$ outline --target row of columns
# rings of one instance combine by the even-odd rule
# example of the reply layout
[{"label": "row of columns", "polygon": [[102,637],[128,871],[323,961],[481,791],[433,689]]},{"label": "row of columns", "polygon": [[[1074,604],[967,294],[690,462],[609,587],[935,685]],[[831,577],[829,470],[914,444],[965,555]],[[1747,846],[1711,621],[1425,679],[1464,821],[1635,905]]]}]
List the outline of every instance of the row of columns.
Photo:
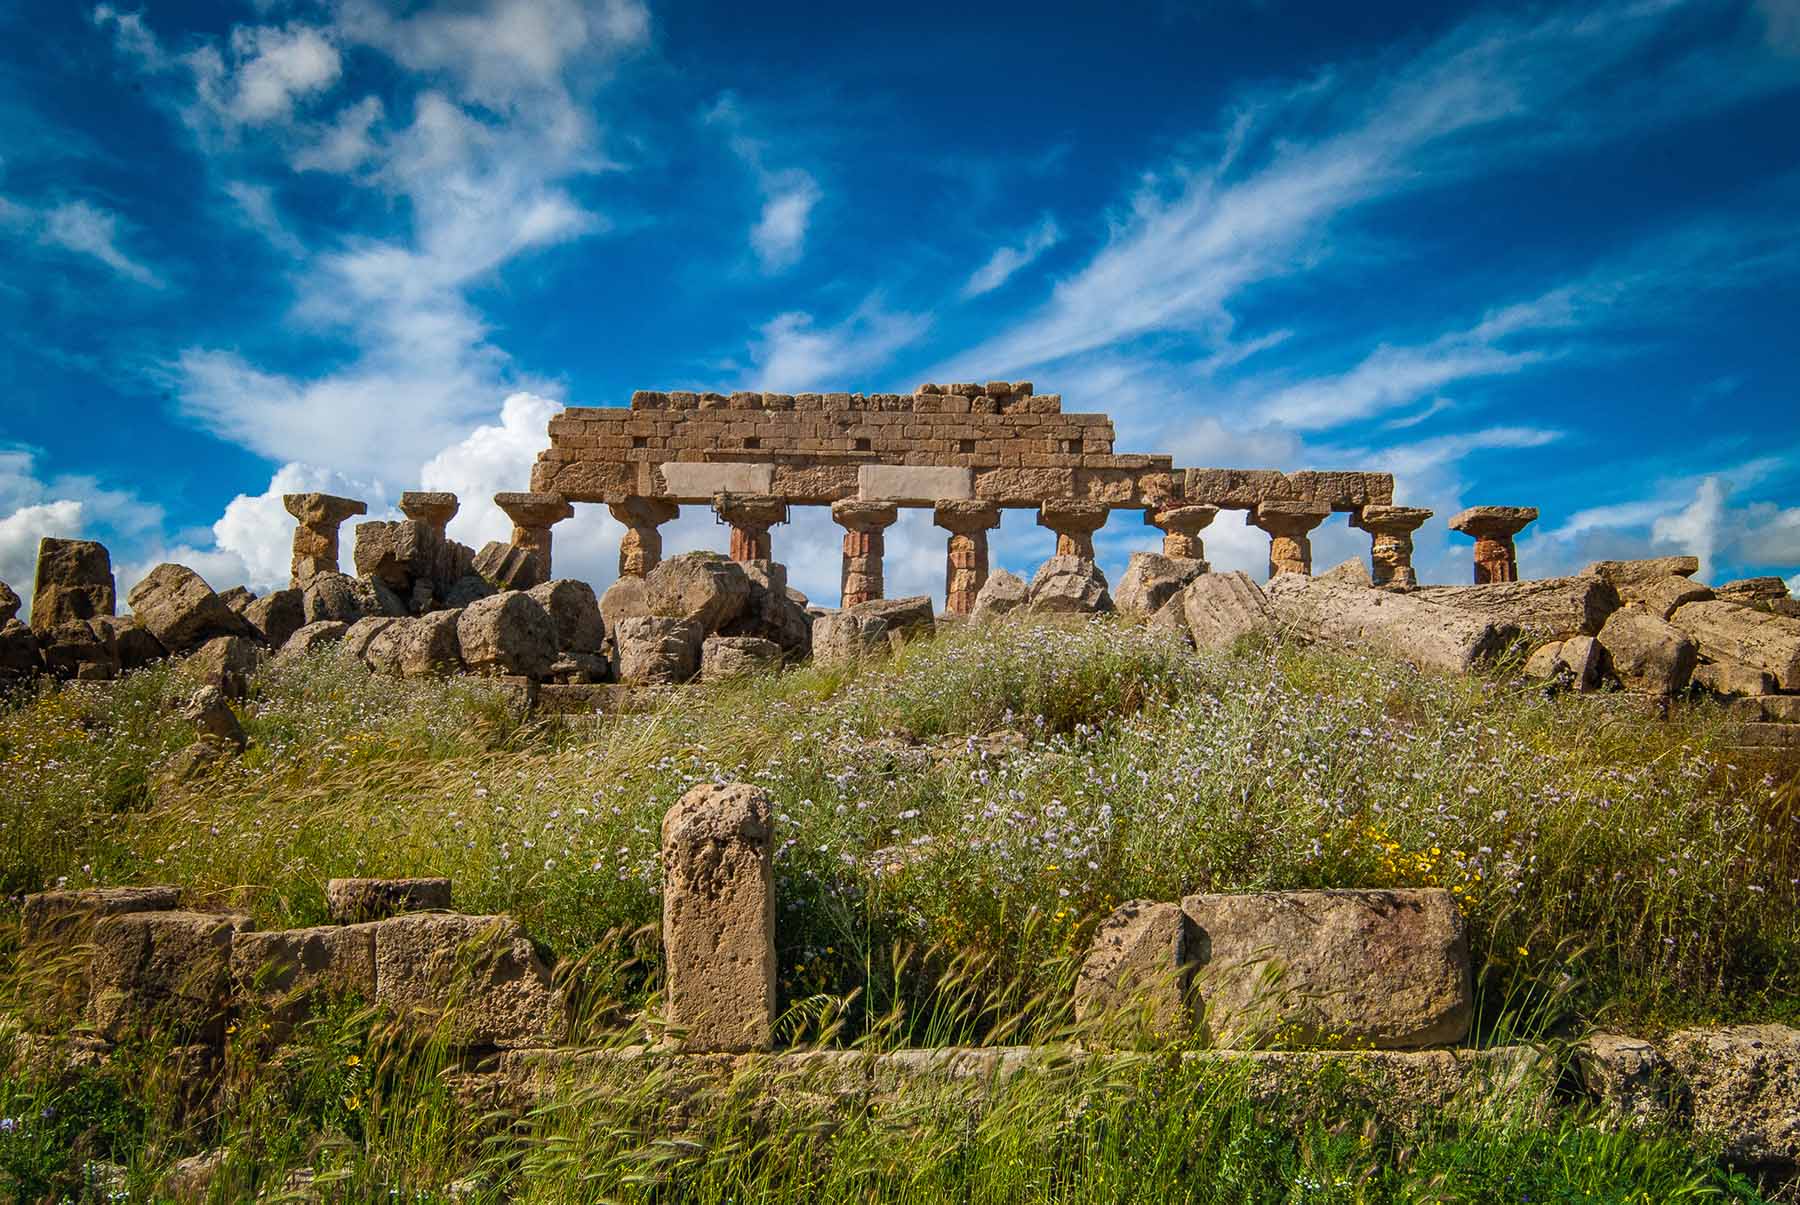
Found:
[{"label": "row of columns", "polygon": [[[992,502],[955,499],[935,504],[932,520],[947,532],[946,610],[968,614],[989,573],[989,531],[998,526],[1002,509]],[[885,530],[899,518],[895,502],[850,498],[832,504],[832,519],[843,527],[841,605],[849,606],[883,597]],[[297,519],[291,573],[298,586],[319,572],[338,570],[338,527],[347,518],[367,512],[361,501],[317,493],[284,496],[285,508]],[[1352,514],[1349,522],[1371,535],[1371,579],[1379,586],[1414,586],[1413,534],[1434,512],[1423,508],[1371,504]],[[1467,509],[1450,520],[1451,529],[1475,537],[1474,579],[1477,584],[1518,580],[1514,536],[1539,515],[1534,508],[1485,506]],[[1301,503],[1268,501],[1251,508],[1247,521],[1270,537],[1270,575],[1312,572],[1311,534],[1332,512]],[[636,496],[607,505],[612,517],[625,527],[619,554],[619,576],[645,577],[663,558],[662,525],[678,517],[679,505],[663,499]],[[770,528],[789,519],[786,501],[771,495],[717,494],[712,503],[719,521],[730,526],[730,556],[740,562],[773,559]],[[538,556],[545,579],[550,577],[553,525],[575,513],[561,493],[497,493],[494,501],[513,522],[512,545]],[[1093,560],[1095,536],[1113,509],[1105,504],[1068,500],[1042,503],[1036,522],[1056,534],[1056,555]],[[1147,508],[1144,523],[1163,532],[1163,556],[1204,562],[1203,532],[1218,515],[1218,508],[1199,504]],[[442,534],[459,507],[454,493],[406,492],[399,507],[407,517]]]}]

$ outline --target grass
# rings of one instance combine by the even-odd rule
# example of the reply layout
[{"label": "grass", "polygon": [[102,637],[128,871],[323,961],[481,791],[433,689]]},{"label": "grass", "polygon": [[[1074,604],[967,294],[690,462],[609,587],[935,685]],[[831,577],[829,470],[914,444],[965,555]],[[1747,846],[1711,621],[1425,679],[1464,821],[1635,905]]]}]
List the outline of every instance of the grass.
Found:
[{"label": "grass", "polygon": [[[813,669],[689,691],[654,713],[574,721],[524,720],[503,692],[478,682],[393,682],[322,653],[263,669],[241,711],[250,751],[188,782],[166,768],[195,735],[175,705],[193,688],[178,665],[155,666],[111,687],[50,685],[0,711],[0,880],[9,896],[58,884],[177,882],[197,901],[246,910],[264,927],[323,922],[325,880],[338,875],[450,874],[460,910],[509,912],[561,959],[610,1025],[656,1003],[660,816],[696,782],[757,782],[775,800],[783,1033],[792,1041],[881,1046],[1036,1040],[1067,1034],[1070,979],[1095,924],[1122,900],[1253,889],[1435,885],[1453,891],[1468,918],[1480,979],[1478,1041],[1739,1020],[1800,1022],[1793,981],[1800,964],[1800,790],[1731,754],[1725,717],[1701,705],[1660,723],[1641,718],[1625,697],[1554,697],[1506,674],[1448,680],[1347,653],[1259,643],[1195,657],[1157,633],[1103,621],[1082,625],[954,630],[859,673]],[[1618,1133],[1582,1118],[1453,1119],[1418,1133],[1364,1135],[1356,1118],[1294,1123],[1204,1076],[1095,1087],[995,1111],[1007,1125],[949,1122],[911,1137],[862,1122],[821,1132],[708,1136],[671,1148],[648,1122],[600,1132],[592,1120],[551,1109],[493,1137],[463,1133],[429,1073],[393,1078],[374,1096],[413,1121],[399,1138],[289,1093],[310,1079],[289,1066],[257,1099],[253,1075],[231,1124],[252,1179],[284,1166],[345,1166],[360,1184],[445,1184],[444,1167],[475,1168],[510,1199],[589,1199],[599,1192],[581,1169],[612,1168],[607,1191],[626,1199],[679,1199],[1252,1200],[1663,1200],[1736,1191],[1705,1153],[1674,1137]],[[141,1178],[193,1141],[122,1114],[95,1132],[125,1127]],[[62,1087],[9,1083],[6,1117]],[[1,938],[0,988],[24,976]]]}]

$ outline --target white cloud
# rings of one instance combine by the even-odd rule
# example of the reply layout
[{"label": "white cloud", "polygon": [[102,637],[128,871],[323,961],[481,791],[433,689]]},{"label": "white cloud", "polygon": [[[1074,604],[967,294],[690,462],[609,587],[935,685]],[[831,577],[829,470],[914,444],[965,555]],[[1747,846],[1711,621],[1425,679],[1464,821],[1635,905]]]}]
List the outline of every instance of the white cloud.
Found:
[{"label": "white cloud", "polygon": [[352,172],[377,157],[379,150],[372,132],[385,116],[385,109],[379,97],[371,95],[345,107],[334,120],[320,129],[315,139],[295,153],[292,163],[296,170],[343,174]]},{"label": "white cloud", "polygon": [[0,518],[0,580],[9,583],[24,601],[22,616],[28,619],[39,541],[46,537],[79,538],[83,530],[83,516],[81,503],[70,498],[52,502],[21,507]]},{"label": "white cloud", "polygon": [[296,104],[330,89],[342,72],[342,59],[327,30],[296,23],[285,26],[238,26],[231,31],[226,54],[211,46],[203,46],[187,56],[199,99],[214,116],[228,126],[283,123],[292,118]]},{"label": "white cloud", "polygon": [[40,239],[45,243],[94,258],[118,274],[143,285],[155,288],[164,287],[157,274],[121,250],[118,245],[119,219],[117,215],[84,201],[73,201],[54,206],[41,214]]},{"label": "white cloud", "polygon": [[751,243],[764,272],[771,273],[782,271],[797,262],[802,255],[811,212],[821,196],[818,186],[808,173],[794,169],[774,174],[764,183],[765,199],[761,216],[751,232]]},{"label": "white cloud", "polygon": [[829,328],[816,327],[810,313],[786,312],[765,323],[751,348],[754,388],[787,392],[838,387],[845,378],[885,362],[895,351],[922,336],[930,321],[922,315],[888,312],[876,298],[868,299],[843,321]]},{"label": "white cloud", "polygon": [[247,225],[265,238],[272,247],[293,258],[303,258],[307,249],[284,223],[278,211],[273,191],[270,187],[241,180],[233,180],[225,183],[224,190],[236,205]]},{"label": "white cloud", "polygon": [[[65,475],[42,479],[37,475],[35,451],[25,448],[0,446],[0,576],[26,600],[28,610],[39,541],[44,537],[102,539],[140,539],[163,523],[163,509],[123,491],[104,489],[92,477]],[[120,577],[125,586],[136,580]]]},{"label": "white cloud", "polygon": [[988,260],[970,276],[962,291],[964,298],[979,296],[997,289],[1007,282],[1015,273],[1034,262],[1041,254],[1058,243],[1062,237],[1060,229],[1052,218],[1046,214],[1018,246],[1003,246],[995,250]]}]

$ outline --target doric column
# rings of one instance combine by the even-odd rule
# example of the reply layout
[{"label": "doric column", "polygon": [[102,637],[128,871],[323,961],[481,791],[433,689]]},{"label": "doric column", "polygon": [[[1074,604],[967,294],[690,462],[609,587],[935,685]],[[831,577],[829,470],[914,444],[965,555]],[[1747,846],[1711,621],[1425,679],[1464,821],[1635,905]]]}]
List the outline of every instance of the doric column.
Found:
[{"label": "doric column", "polygon": [[1250,512],[1249,523],[1270,535],[1270,578],[1285,573],[1312,574],[1312,554],[1309,533],[1327,518],[1331,512],[1295,502],[1270,501],[1257,504]]},{"label": "doric column", "polygon": [[1462,511],[1449,520],[1450,529],[1474,537],[1474,584],[1518,581],[1518,573],[1514,537],[1521,530],[1539,517],[1538,509],[1529,507],[1477,506]]},{"label": "doric column", "polygon": [[934,524],[950,532],[947,549],[946,613],[965,615],[972,613],[976,597],[987,580],[989,569],[988,531],[1000,523],[1000,509],[994,504],[977,500],[956,500],[937,503],[934,509]]},{"label": "doric column", "polygon": [[714,496],[713,507],[719,519],[731,526],[730,559],[741,563],[773,559],[769,527],[787,521],[787,505],[784,499],[775,496],[722,493]]},{"label": "doric column", "polygon": [[440,539],[445,536],[447,524],[459,512],[459,501],[454,493],[444,492],[406,491],[400,497],[399,508],[407,518],[431,529]]},{"label": "doric column", "polygon": [[303,589],[317,573],[339,573],[339,527],[347,518],[367,513],[367,505],[361,501],[320,493],[284,494],[284,507],[297,521],[292,547],[291,586]]},{"label": "doric column", "polygon": [[1105,504],[1073,501],[1054,501],[1041,504],[1037,521],[1039,525],[1054,531],[1057,535],[1056,555],[1077,557],[1091,562],[1094,558],[1093,533],[1105,524],[1111,508]]},{"label": "doric column", "polygon": [[1218,512],[1216,507],[1201,505],[1185,505],[1148,509],[1145,513],[1145,524],[1160,529],[1164,534],[1162,553],[1165,557],[1204,562],[1204,545],[1199,533],[1213,521]]},{"label": "doric column", "polygon": [[508,516],[514,524],[511,540],[513,546],[535,554],[539,560],[538,583],[553,579],[551,528],[556,522],[573,516],[573,506],[558,492],[509,492],[495,494],[495,502]]},{"label": "doric column", "polygon": [[871,500],[845,499],[832,504],[832,519],[845,529],[840,587],[840,608],[884,597],[883,559],[885,548],[884,530],[897,520],[898,509],[894,504]]},{"label": "doric column", "polygon": [[663,544],[659,529],[661,525],[675,519],[680,511],[677,504],[662,499],[632,495],[621,502],[608,503],[609,514],[626,528],[619,550],[619,577],[645,577],[662,559]]},{"label": "doric column", "polygon": [[1430,509],[1371,504],[1352,516],[1351,524],[1372,534],[1371,579],[1376,586],[1412,587],[1418,584],[1412,562],[1413,532],[1434,514]]}]

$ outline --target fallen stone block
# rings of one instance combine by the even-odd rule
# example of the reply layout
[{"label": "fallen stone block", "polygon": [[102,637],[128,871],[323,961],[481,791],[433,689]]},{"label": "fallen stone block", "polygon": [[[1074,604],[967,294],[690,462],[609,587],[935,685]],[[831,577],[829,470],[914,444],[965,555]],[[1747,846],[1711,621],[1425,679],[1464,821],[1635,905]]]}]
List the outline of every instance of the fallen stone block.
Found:
[{"label": "fallen stone block", "polygon": [[216,636],[255,636],[255,631],[244,617],[233,612],[198,574],[179,564],[163,563],[130,590],[127,599],[137,623],[151,633],[170,653],[187,653]]},{"label": "fallen stone block", "polygon": [[341,621],[328,621],[307,624],[295,632],[281,647],[281,656],[300,655],[338,643],[344,639],[350,625]]},{"label": "fallen stone block", "polygon": [[678,683],[691,679],[698,671],[705,628],[697,619],[653,616],[621,621],[613,633],[617,651],[619,680],[627,684]]},{"label": "fallen stone block", "polygon": [[1674,695],[1687,688],[1697,661],[1697,648],[1694,642],[1673,625],[1637,607],[1629,607],[1619,611],[1609,618],[1598,637],[1612,671],[1627,689],[1653,695]]},{"label": "fallen stone block", "polygon": [[421,617],[396,619],[370,642],[365,657],[373,670],[404,678],[418,678],[453,675],[463,670],[459,632],[460,610],[435,611]]},{"label": "fallen stone block", "polygon": [[340,655],[365,664],[369,647],[379,635],[396,622],[395,617],[377,616],[358,620],[347,627],[339,643]]},{"label": "fallen stone block", "polygon": [[1669,556],[1632,560],[1595,561],[1581,571],[1583,576],[1599,576],[1610,582],[1617,588],[1622,588],[1629,583],[1671,576],[1690,578],[1699,571],[1699,559],[1692,556]]},{"label": "fallen stone block", "polygon": [[571,579],[558,579],[534,587],[527,592],[549,615],[555,631],[558,650],[562,652],[598,653],[603,649],[606,630],[598,600],[591,587],[584,582]]},{"label": "fallen stone block", "polygon": [[1193,1031],[1193,1015],[1188,993],[1190,971],[1188,941],[1190,925],[1180,905],[1142,900],[1123,904],[1098,926],[1078,976],[1074,1001],[1076,1021],[1084,1030],[1084,1039],[1101,1045],[1130,1047],[1182,1040]]},{"label": "fallen stone block", "polygon": [[1094,561],[1077,556],[1057,556],[1049,558],[1039,569],[1031,582],[1029,609],[1033,614],[1076,614],[1091,615],[1111,612],[1114,608],[1105,577]]},{"label": "fallen stone block", "polygon": [[1675,610],[1670,622],[1694,639],[1702,655],[1711,660],[1727,660],[1767,672],[1782,691],[1800,691],[1800,621],[1721,600],[1690,603]]},{"label": "fallen stone block", "polygon": [[12,618],[0,626],[0,688],[30,680],[46,668],[37,635],[25,624]]},{"label": "fallen stone block", "polygon": [[207,641],[184,660],[189,675],[204,683],[215,686],[230,698],[242,698],[247,694],[249,681],[264,660],[266,654],[262,646],[249,638],[240,636],[218,636]]},{"label": "fallen stone block", "polygon": [[544,678],[557,657],[556,632],[550,616],[536,600],[522,591],[511,591],[477,601],[463,610],[456,623],[456,632],[462,660],[471,672],[492,675],[519,675],[535,679]]},{"label": "fallen stone block", "polygon": [[222,1040],[230,993],[230,954],[234,931],[244,923],[239,917],[179,911],[157,911],[108,915],[97,920],[93,927],[88,1022],[111,1042],[138,1035],[166,1038],[173,1034],[185,1041],[216,1044]]},{"label": "fallen stone block", "polygon": [[1693,1129],[1721,1140],[1725,1158],[1738,1165],[1790,1173],[1800,1166],[1800,1030],[1777,1024],[1751,1024],[1712,1029],[1692,1029],[1675,1032],[1661,1044],[1662,1053],[1684,1086]]},{"label": "fallen stone block", "polygon": [[332,878],[327,883],[325,892],[329,918],[338,925],[380,920],[412,912],[450,909],[452,884],[450,879],[439,877],[414,877],[410,878]]},{"label": "fallen stone block", "polygon": [[194,723],[202,740],[209,738],[228,744],[240,752],[246,747],[247,739],[235,714],[227,701],[225,693],[217,685],[209,684],[198,689],[182,709],[182,717]]},{"label": "fallen stone block", "polygon": [[55,890],[25,895],[21,910],[22,943],[28,946],[44,942],[76,943],[97,918],[116,914],[175,910],[180,892],[175,886],[154,885]]},{"label": "fallen stone block", "polygon": [[787,569],[776,561],[757,560],[742,564],[750,589],[748,600],[739,615],[722,626],[717,634],[724,636],[758,638],[774,642],[789,662],[799,662],[811,655],[811,622],[805,596],[787,585]]},{"label": "fallen stone block", "polygon": [[295,633],[307,625],[304,591],[289,588],[274,591],[249,603],[242,613],[245,619],[272,648],[282,648]]},{"label": "fallen stone block", "polygon": [[1195,559],[1170,557],[1155,553],[1139,552],[1132,555],[1113,598],[1119,613],[1142,619],[1152,616],[1198,577],[1207,572],[1207,562]]},{"label": "fallen stone block", "polygon": [[1658,577],[1642,577],[1625,582],[1617,587],[1622,603],[1639,605],[1651,613],[1667,621],[1679,607],[1691,602],[1709,601],[1714,598],[1714,593],[1709,587],[1683,576],[1667,575]]},{"label": "fallen stone block", "polygon": [[1464,674],[1501,654],[1518,637],[1518,629],[1508,621],[1385,590],[1373,590],[1290,574],[1273,580],[1267,593],[1271,609],[1282,623],[1299,635],[1403,659],[1423,669]]},{"label": "fallen stone block", "polygon": [[1778,576],[1764,576],[1730,581],[1716,588],[1715,593],[1720,600],[1744,603],[1776,601],[1788,598],[1790,594],[1786,582]]},{"label": "fallen stone block", "polygon": [[515,920],[507,916],[473,916],[443,913],[416,913],[379,921],[374,927],[375,993],[378,1003],[427,1023],[444,1025],[456,1041],[463,1045],[513,1047],[555,1044],[566,1031],[566,1009],[548,970]]},{"label": "fallen stone block", "polygon": [[1449,892],[1433,889],[1305,891],[1189,896],[1180,905],[1195,932],[1189,942],[1204,1037],[1214,1047],[1235,1048],[1293,1045],[1333,1048],[1407,1049],[1456,1043],[1466,1037],[1472,1020],[1473,993],[1465,922]]},{"label": "fallen stone block", "polygon": [[1695,667],[1692,680],[1697,685],[1715,694],[1725,696],[1760,696],[1776,693],[1774,676],[1764,670],[1727,660],[1703,661]]},{"label": "fallen stone block", "polygon": [[1180,594],[1181,617],[1197,649],[1223,650],[1241,637],[1274,631],[1275,617],[1263,591],[1246,573],[1235,571],[1227,573],[1210,573],[1197,576]]},{"label": "fallen stone block", "polygon": [[750,637],[712,636],[703,641],[700,675],[704,681],[720,681],[778,669],[782,661],[782,648],[772,641]]},{"label": "fallen stone block", "polygon": [[363,599],[356,586],[356,580],[341,573],[327,571],[312,574],[302,592],[303,619],[307,625],[327,621],[337,621],[352,625],[366,617]]},{"label": "fallen stone block", "polygon": [[1583,1039],[1575,1048],[1575,1064],[1584,1091],[1609,1115],[1644,1129],[1666,1129],[1675,1121],[1674,1108],[1679,1089],[1674,1071],[1653,1043],[1627,1035],[1599,1031]]},{"label": "fallen stone block", "polygon": [[61,624],[113,615],[116,608],[116,590],[108,550],[98,542],[47,537],[40,540],[36,566],[30,626],[40,634]]},{"label": "fallen stone block", "polygon": [[749,785],[705,785],[693,788],[665,815],[661,829],[663,872],[663,941],[665,961],[665,1004],[669,1020],[682,1031],[678,1039],[682,1050],[737,1052],[768,1049],[772,1044],[776,1002],[775,922],[771,811],[767,794]]},{"label": "fallen stone block", "polygon": [[16,618],[22,606],[22,601],[17,593],[4,581],[0,581],[0,627],[4,626]]},{"label": "fallen stone block", "polygon": [[473,557],[472,566],[474,573],[503,592],[518,592],[527,590],[547,580],[543,557],[534,550],[499,541],[490,541]]},{"label": "fallen stone block", "polygon": [[708,634],[718,633],[725,625],[742,614],[749,601],[750,584],[742,566],[717,553],[691,552],[662,561],[644,578],[648,613],[658,617],[694,620]]},{"label": "fallen stone block", "polygon": [[306,1017],[318,999],[353,995],[372,1002],[376,993],[375,964],[375,925],[358,924],[236,934],[232,941],[230,961],[233,996],[240,1006],[248,1003],[264,1010],[277,1030],[272,1036],[280,1041],[287,1027]]},{"label": "fallen stone block", "polygon": [[116,676],[120,669],[115,647],[110,644],[103,633],[96,633],[92,621],[73,620],[49,627],[33,629],[37,645],[45,670],[58,677],[89,681],[94,680],[110,680]]},{"label": "fallen stone block", "polygon": [[847,609],[863,620],[878,618],[886,621],[888,641],[896,649],[911,641],[932,636],[936,629],[934,610],[929,596],[921,595],[895,599],[872,599]]},{"label": "fallen stone block", "polygon": [[168,650],[149,632],[128,618],[113,616],[101,616],[88,621],[89,628],[109,651],[120,672],[128,673],[168,657]]},{"label": "fallen stone block", "polygon": [[822,615],[813,622],[813,661],[816,666],[826,668],[854,665],[866,660],[884,655],[890,650],[886,619],[878,616],[863,616],[851,610]]},{"label": "fallen stone block", "polygon": [[648,617],[650,613],[647,588],[642,577],[624,576],[616,580],[602,595],[599,603],[604,628],[607,633],[615,633],[620,623],[627,619]]},{"label": "fallen stone block", "polygon": [[1597,636],[1605,620],[1622,605],[1618,589],[1598,576],[1520,581],[1509,581],[1464,587],[1432,586],[1419,588],[1412,597],[1486,615],[1516,627],[1521,633],[1537,641],[1561,640],[1573,635]]},{"label": "fallen stone block", "polygon": [[1029,587],[1021,578],[1003,569],[992,571],[977,594],[972,611],[973,617],[978,620],[994,618],[1022,609],[1029,601]]}]

